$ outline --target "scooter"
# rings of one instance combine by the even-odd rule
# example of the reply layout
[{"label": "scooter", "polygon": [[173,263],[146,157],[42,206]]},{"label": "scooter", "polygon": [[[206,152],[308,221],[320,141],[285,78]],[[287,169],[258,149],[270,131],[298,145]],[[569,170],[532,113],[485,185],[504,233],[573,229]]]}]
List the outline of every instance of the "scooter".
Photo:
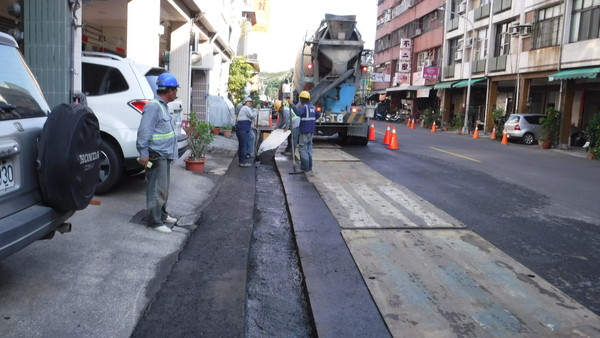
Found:
[{"label": "scooter", "polygon": [[385,120],[387,121],[394,122],[401,122],[401,121],[403,118],[402,113],[401,115],[399,111],[394,112],[396,113],[390,113],[386,114]]}]

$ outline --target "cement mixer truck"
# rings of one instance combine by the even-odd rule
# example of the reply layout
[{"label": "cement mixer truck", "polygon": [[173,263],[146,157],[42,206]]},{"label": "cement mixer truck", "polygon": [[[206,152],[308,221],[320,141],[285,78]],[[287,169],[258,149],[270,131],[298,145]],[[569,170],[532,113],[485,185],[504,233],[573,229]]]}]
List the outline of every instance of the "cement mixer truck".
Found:
[{"label": "cement mixer truck", "polygon": [[316,126],[318,135],[330,136],[336,134],[351,143],[362,145],[366,145],[368,141],[369,118],[373,117],[375,108],[356,104],[354,95],[363,88],[363,80],[369,76],[366,70],[366,55],[364,49],[364,43],[359,32],[356,28],[356,16],[352,15],[343,16],[326,14],[316,32],[306,40],[296,59],[293,81],[295,95],[304,90],[309,91],[311,96],[310,102],[321,112],[321,118],[317,121]]}]

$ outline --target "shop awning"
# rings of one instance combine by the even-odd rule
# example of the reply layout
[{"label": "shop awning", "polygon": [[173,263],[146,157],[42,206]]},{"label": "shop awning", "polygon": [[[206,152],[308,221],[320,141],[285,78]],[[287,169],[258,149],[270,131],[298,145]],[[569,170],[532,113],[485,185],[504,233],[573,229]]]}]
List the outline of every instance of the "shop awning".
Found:
[{"label": "shop awning", "polygon": [[441,82],[433,86],[433,89],[446,89],[451,88],[453,84],[457,83],[457,81],[451,81],[449,82]]},{"label": "shop awning", "polygon": [[405,85],[400,85],[402,86],[388,88],[387,91],[388,92],[401,91],[406,91],[410,90],[414,91],[422,89],[427,89],[431,88],[430,86],[420,85],[411,86]]},{"label": "shop awning", "polygon": [[[452,88],[458,88],[467,87],[468,85],[468,80],[463,80],[453,85]],[[478,82],[485,80],[484,78],[478,78],[476,79],[471,79],[471,85],[472,85]]]},{"label": "shop awning", "polygon": [[591,68],[587,68],[567,70],[556,73],[549,76],[549,81],[562,80],[576,79],[587,78],[593,78],[597,77],[598,73],[600,73],[600,67],[595,67]]}]

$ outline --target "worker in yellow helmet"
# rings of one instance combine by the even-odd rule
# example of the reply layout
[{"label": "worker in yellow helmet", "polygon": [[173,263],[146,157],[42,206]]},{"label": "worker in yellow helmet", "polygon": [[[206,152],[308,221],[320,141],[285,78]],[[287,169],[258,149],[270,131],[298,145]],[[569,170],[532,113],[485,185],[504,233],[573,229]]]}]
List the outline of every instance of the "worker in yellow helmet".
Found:
[{"label": "worker in yellow helmet", "polygon": [[312,172],[312,153],[313,136],[315,132],[315,121],[320,117],[320,113],[316,109],[310,102],[310,93],[307,91],[302,91],[299,95],[301,106],[300,110],[293,106],[294,113],[300,117],[299,132],[298,146],[300,154],[300,162],[301,166],[300,169],[305,172]]}]

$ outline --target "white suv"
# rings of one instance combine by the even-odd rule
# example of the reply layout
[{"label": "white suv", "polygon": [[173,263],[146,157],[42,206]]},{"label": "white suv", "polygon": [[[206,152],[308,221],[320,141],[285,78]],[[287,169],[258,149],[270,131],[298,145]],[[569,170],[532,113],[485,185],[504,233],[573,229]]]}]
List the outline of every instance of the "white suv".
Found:
[{"label": "white suv", "polygon": [[[143,169],[136,160],[139,154],[136,148],[137,131],[140,123],[143,108],[147,102],[154,98],[156,78],[166,70],[162,68],[147,66],[138,64],[129,59],[106,53],[84,52],[82,59],[82,91],[86,96],[87,104],[94,112],[99,120],[102,140],[101,164],[99,181],[95,193],[103,193],[115,186],[123,174],[133,174],[141,172]],[[187,137],[179,126],[175,126],[178,138],[179,155],[183,154],[187,145]],[[173,121],[181,121],[180,116],[174,117]]]}]

